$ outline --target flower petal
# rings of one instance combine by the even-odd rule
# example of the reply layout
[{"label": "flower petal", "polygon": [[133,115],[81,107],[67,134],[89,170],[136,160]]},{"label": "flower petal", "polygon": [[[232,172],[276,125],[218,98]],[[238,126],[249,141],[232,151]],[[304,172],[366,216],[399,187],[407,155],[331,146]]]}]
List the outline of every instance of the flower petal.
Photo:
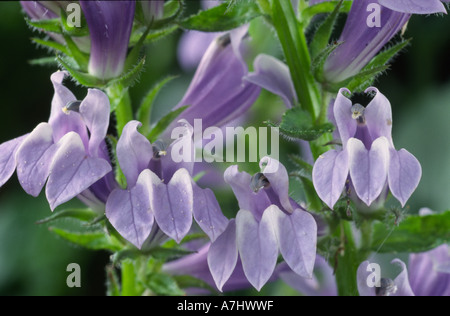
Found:
[{"label": "flower petal", "polygon": [[16,168],[16,153],[21,144],[28,135],[22,136],[9,141],[5,142],[0,145],[0,187],[4,185],[7,182],[14,172]]},{"label": "flower petal", "polygon": [[236,266],[238,259],[238,252],[236,236],[236,223],[234,219],[229,221],[225,230],[211,245],[207,258],[210,271],[217,287],[220,291],[231,276]]},{"label": "flower petal", "polygon": [[118,162],[127,180],[128,187],[133,187],[137,180],[139,175],[148,165],[153,156],[152,146],[145,136],[139,133],[136,129],[142,125],[139,121],[129,121],[124,128],[116,148]]},{"label": "flower petal", "polygon": [[94,158],[87,156],[80,136],[74,132],[70,132],[59,141],[58,145],[59,147],[54,157],[53,163],[50,168],[50,173],[46,189],[46,196],[52,210],[61,204],[70,200],[85,190],[112,170],[111,166],[106,160],[98,158]]},{"label": "flower petal", "polygon": [[138,248],[140,249],[152,230],[154,220],[150,204],[149,190],[145,181],[146,174],[145,173],[147,170],[142,173],[134,187],[128,190],[116,189],[110,195],[106,204],[106,216],[115,229],[126,239]]},{"label": "flower petal", "polygon": [[391,147],[390,151],[390,155],[388,175],[389,188],[391,192],[401,203],[404,208],[407,201],[417,187],[421,179],[422,171],[419,161],[410,153],[404,149],[398,151]]},{"label": "flower petal", "polygon": [[236,217],[236,222],[237,242],[240,256],[245,274],[250,283],[259,291],[270,278],[274,271],[276,265],[278,254],[277,238],[273,225],[270,212],[265,212],[259,224],[250,211],[244,210],[240,210]]},{"label": "flower petal", "polygon": [[201,189],[194,181],[192,184],[193,189],[194,203],[193,212],[195,220],[202,229],[210,238],[213,243],[222,233],[226,228],[228,223],[228,219],[224,216],[222,212],[219,204],[213,192],[209,189]]},{"label": "flower petal", "polygon": [[260,167],[264,175],[270,183],[272,189],[274,190],[278,197],[282,206],[287,212],[291,213],[294,211],[289,197],[289,177],[286,168],[278,160],[268,157],[263,157],[260,162]]},{"label": "flower petal", "polygon": [[99,90],[95,89],[89,89],[87,96],[80,105],[80,113],[82,116],[86,125],[90,132],[89,149],[90,156],[99,157],[100,144],[105,139],[109,125],[110,111],[110,103],[106,94]]},{"label": "flower petal", "polygon": [[51,125],[47,123],[40,123],[33,131],[23,142],[17,152],[16,158],[17,164],[17,175],[22,188],[29,194],[35,197],[37,197],[41,191],[49,175],[50,167],[57,148],[53,141],[53,131]]},{"label": "flower petal", "polygon": [[376,291],[375,287],[369,287],[368,284],[368,279],[371,275],[372,274],[372,270],[367,268],[371,265],[369,261],[365,261],[359,265],[357,272],[357,281],[358,291],[360,296],[376,296]]},{"label": "flower petal", "polygon": [[348,154],[346,150],[342,151],[330,150],[318,158],[314,165],[312,174],[314,186],[319,197],[332,209],[337,201],[338,201],[344,189],[349,172]]},{"label": "flower petal", "polygon": [[372,92],[377,93],[373,99],[365,109],[365,113],[364,115],[366,124],[372,139],[376,139],[380,137],[386,137],[393,148],[392,133],[392,114],[391,105],[388,99],[374,87],[370,87],[365,92],[367,93]]},{"label": "flower petal", "polygon": [[412,14],[425,14],[442,13],[446,13],[446,10],[443,4],[438,0],[377,0],[381,5],[395,11],[400,12]]},{"label": "flower petal", "polygon": [[333,108],[334,116],[341,140],[344,147],[344,149],[349,138],[354,137],[356,132],[357,126],[356,120],[353,119],[351,114],[352,102],[351,100],[344,96],[344,92],[349,93],[350,95],[350,91],[346,89],[340,89],[340,90],[336,99]]},{"label": "flower petal", "polygon": [[152,185],[150,197],[151,201],[151,207],[154,213],[156,221],[163,232],[179,243],[186,235],[189,231],[192,224],[193,202],[193,190],[190,175],[186,169],[179,169],[174,175],[167,185],[163,183],[156,175],[152,173]]},{"label": "flower petal", "polygon": [[373,142],[372,147],[369,152],[360,140],[352,138],[348,141],[347,147],[349,155],[349,164],[350,176],[357,195],[369,207],[375,199],[378,198],[386,184],[389,155],[389,145],[388,140],[384,137],[380,137]]},{"label": "flower petal", "polygon": [[394,296],[415,296],[411,288],[409,281],[407,268],[404,262],[398,259],[396,259],[391,262],[393,264],[399,265],[402,269],[401,273],[400,273],[394,281],[394,282],[397,287],[397,291],[391,295]]},{"label": "flower petal", "polygon": [[254,72],[247,75],[244,79],[281,97],[288,108],[292,107],[297,103],[297,99],[289,68],[281,61],[271,56],[263,54],[257,56],[254,62]]},{"label": "flower petal", "polygon": [[293,271],[302,277],[307,278],[312,278],[316,254],[317,230],[317,225],[312,215],[299,209],[295,210],[292,214],[286,214],[280,210],[277,206],[272,205],[265,211],[264,216],[270,216],[276,233],[280,251],[286,262]]}]

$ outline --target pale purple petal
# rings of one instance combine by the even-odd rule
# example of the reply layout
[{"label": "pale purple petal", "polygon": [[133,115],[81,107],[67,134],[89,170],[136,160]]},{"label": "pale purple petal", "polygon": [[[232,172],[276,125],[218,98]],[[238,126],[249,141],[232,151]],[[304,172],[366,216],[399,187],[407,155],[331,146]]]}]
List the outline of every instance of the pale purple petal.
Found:
[{"label": "pale purple petal", "polygon": [[178,51],[177,53],[179,62],[181,66],[185,71],[189,71],[193,70],[198,66],[209,46],[215,39],[220,33],[209,33],[191,30],[187,30],[180,39],[178,46]]},{"label": "pale purple petal", "polygon": [[89,139],[86,127],[80,114],[73,111],[64,112],[63,109],[71,102],[76,100],[76,99],[72,92],[66,87],[62,83],[67,72],[59,71],[51,74],[51,79],[55,93],[52,102],[51,114],[48,123],[53,127],[53,139],[56,144],[65,134],[73,131],[80,135],[80,136],[87,151],[88,148],[88,143]]},{"label": "pale purple petal", "polygon": [[388,140],[390,145],[393,147],[392,134],[392,114],[391,105],[388,99],[381,93],[375,88],[372,87],[368,89],[367,88],[366,93],[371,93],[369,92],[377,93],[373,99],[365,109],[364,115],[366,124],[370,134],[372,140],[374,140],[380,137],[384,137]]},{"label": "pale purple petal", "polygon": [[50,174],[46,190],[46,196],[52,210],[61,204],[70,200],[85,190],[112,170],[111,165],[104,159],[90,157],[86,155],[85,148],[79,135],[73,132],[70,132],[60,140],[58,149],[54,157],[53,163],[50,168]]},{"label": "pale purple petal", "polygon": [[22,7],[29,17],[33,20],[52,19],[58,17],[58,14],[50,10],[39,2],[43,2],[41,1],[20,1]]},{"label": "pale purple petal", "polygon": [[17,152],[16,158],[17,164],[17,175],[22,188],[29,194],[35,197],[37,197],[41,191],[48,177],[52,161],[57,148],[53,141],[53,130],[49,123],[40,123],[33,131],[23,142]]},{"label": "pale purple petal", "polygon": [[150,0],[146,1],[142,0],[138,2],[140,2],[144,16],[146,22],[149,23],[153,22],[156,20],[163,18],[164,14],[164,0]]},{"label": "pale purple petal", "polygon": [[259,291],[270,278],[274,271],[276,265],[278,254],[278,250],[277,239],[269,211],[264,213],[259,224],[251,212],[246,210],[240,210],[236,217],[236,228],[238,248],[245,274],[250,283]]},{"label": "pale purple petal", "polygon": [[146,169],[138,179],[136,185],[132,188],[127,190],[117,189],[111,193],[106,204],[106,216],[115,229],[127,240],[140,249],[152,230],[154,220],[150,204],[149,192],[146,181]]},{"label": "pale purple petal", "polygon": [[89,73],[94,76],[106,80],[117,77],[123,73],[128,47],[133,24],[135,9],[135,1],[80,1],[80,3],[90,31],[91,47],[89,66]]},{"label": "pale purple petal", "polygon": [[404,208],[407,201],[415,190],[420,182],[422,171],[419,161],[410,153],[404,149],[398,151],[393,148],[391,148],[389,152],[390,154],[388,176],[389,188],[394,197],[398,199]]},{"label": "pale purple petal", "polygon": [[264,211],[268,206],[272,204],[264,190],[260,190],[258,193],[254,193],[250,188],[251,180],[251,176],[247,173],[243,172],[239,172],[238,166],[231,166],[225,171],[224,176],[225,182],[230,185],[232,189],[234,194],[238,200],[240,209],[247,210],[253,213],[253,214],[258,221],[260,220]]},{"label": "pale purple petal", "polygon": [[[368,284],[369,277],[372,277],[371,273],[373,273],[372,269],[369,269],[370,262],[368,261],[363,261],[365,262],[361,263],[357,271],[357,281],[358,291],[360,296],[376,296],[376,288],[374,287],[369,287]],[[371,283],[376,281],[374,279],[370,279]]]},{"label": "pale purple petal", "polygon": [[360,140],[353,138],[348,141],[347,149],[349,153],[349,166],[350,176],[357,195],[368,206],[370,206],[374,200],[378,198],[386,184],[389,156],[389,146],[388,141],[385,137],[381,137],[373,142],[372,147],[369,152]]},{"label": "pale purple petal", "polygon": [[22,136],[9,141],[5,142],[0,145],[0,187],[4,185],[7,182],[14,172],[16,168],[16,160],[15,156],[18,149],[21,144],[28,135]]},{"label": "pale purple petal", "polygon": [[109,125],[110,111],[110,103],[106,94],[99,90],[95,89],[89,89],[86,97],[80,105],[80,113],[82,116],[86,125],[90,132],[89,149],[90,156],[99,157],[100,144],[105,139]]},{"label": "pale purple petal", "polygon": [[156,175],[152,174],[152,191],[150,195],[151,201],[151,207],[154,213],[155,219],[162,231],[179,243],[184,238],[191,228],[193,211],[193,193],[191,177],[186,169],[179,169],[174,175],[167,185],[161,182]]},{"label": "pale purple petal", "polygon": [[357,127],[357,122],[352,118],[351,111],[353,105],[350,99],[344,96],[344,92],[350,94],[350,91],[346,89],[340,89],[337,97],[334,103],[333,108],[334,116],[341,140],[344,148],[346,147],[347,142],[349,138],[354,137]]},{"label": "pale purple petal", "polygon": [[394,296],[415,296],[411,288],[408,277],[408,272],[405,263],[398,259],[395,259],[390,263],[400,266],[402,270],[400,274],[398,275],[394,281],[394,282],[397,287],[397,291],[391,295]]},{"label": "pale purple petal", "polygon": [[226,228],[228,223],[228,219],[224,216],[222,212],[219,204],[213,192],[209,189],[202,189],[194,182],[192,183],[194,198],[194,203],[193,212],[195,220],[202,229],[210,238],[213,243],[222,233]]},{"label": "pale purple petal", "polygon": [[268,157],[263,157],[260,162],[260,166],[261,170],[270,183],[270,187],[274,190],[279,200],[285,211],[292,213],[294,210],[291,203],[289,196],[289,176],[285,167],[278,160]]},{"label": "pale purple petal", "polygon": [[381,5],[395,11],[412,14],[423,14],[442,13],[446,13],[446,9],[440,0],[377,0]]},{"label": "pale purple petal", "polygon": [[143,125],[137,121],[131,121],[125,125],[125,126],[116,147],[117,157],[120,167],[126,178],[128,187],[132,187],[136,182],[140,173],[149,166],[148,165],[153,156],[152,146],[145,136],[139,133],[136,129]]},{"label": "pale purple petal", "polygon": [[232,274],[236,266],[238,259],[238,250],[236,236],[236,224],[234,219],[229,221],[229,223],[225,230],[211,245],[208,255],[208,266],[218,289],[221,290]]},{"label": "pale purple petal", "polygon": [[257,56],[254,62],[254,72],[247,75],[244,79],[281,97],[288,108],[292,107],[298,102],[289,69],[286,64],[275,58],[269,55],[261,54]]},{"label": "pale purple petal", "polygon": [[314,265],[316,257],[317,225],[312,215],[299,209],[295,210],[292,214],[288,215],[283,212],[276,206],[272,204],[265,212],[263,218],[268,217],[275,228],[275,231],[279,246],[280,251],[284,259],[292,270],[302,277],[307,278],[312,278]]},{"label": "pale purple petal", "polygon": [[312,174],[314,186],[319,197],[332,209],[337,201],[338,201],[344,189],[349,173],[349,162],[347,150],[342,151],[330,150],[318,158],[314,165]]}]

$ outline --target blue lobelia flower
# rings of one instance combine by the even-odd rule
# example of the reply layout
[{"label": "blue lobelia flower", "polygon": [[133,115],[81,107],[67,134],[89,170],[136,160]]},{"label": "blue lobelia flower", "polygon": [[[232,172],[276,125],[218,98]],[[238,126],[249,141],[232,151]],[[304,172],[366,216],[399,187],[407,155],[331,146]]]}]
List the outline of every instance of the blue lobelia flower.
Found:
[{"label": "blue lobelia flower", "polygon": [[390,101],[374,87],[366,89],[366,93],[375,93],[375,97],[366,108],[358,104],[353,104],[343,93],[351,93],[345,89],[340,90],[334,104],[333,110],[334,118],[342,143],[342,150],[331,150],[320,156],[315,163],[313,169],[313,184],[320,198],[331,208],[335,205],[346,185],[350,185],[350,191],[355,194],[365,205],[370,206],[377,200],[384,202],[383,192],[387,193],[387,188],[404,206],[411,195],[417,187],[421,177],[421,165],[414,156],[404,149],[397,151],[394,146],[391,134],[392,130],[392,115]]},{"label": "blue lobelia flower", "polygon": [[447,4],[450,0],[389,0],[378,0],[379,4],[383,5],[385,7],[395,11],[412,14],[425,14],[442,13],[446,13],[445,7],[441,2],[446,2]]},{"label": "blue lobelia flower", "polygon": [[73,94],[61,84],[66,72],[56,72],[50,77],[56,92],[52,101],[51,114],[48,123],[40,123],[31,133],[0,145],[0,184],[3,185],[11,176],[16,168],[19,181],[24,190],[32,196],[38,196],[47,180],[46,195],[52,210],[61,204],[85,192],[92,185],[112,171],[104,141],[108,127],[110,106],[107,96],[99,90],[90,88],[87,97],[82,101],[77,101]]},{"label": "blue lobelia flower", "polygon": [[312,215],[305,211],[288,197],[288,191],[289,181],[286,169],[277,161],[266,156],[260,163],[263,171],[253,177],[246,173],[239,172],[237,166],[232,166],[225,171],[225,180],[232,188],[234,193],[238,200],[240,209],[235,219],[230,220],[225,231],[212,244],[208,256],[208,263],[213,277],[218,288],[221,289],[234,271],[240,257],[244,272],[248,280],[258,291],[272,277],[277,261],[279,251],[291,269],[299,275],[307,278],[312,276],[316,254],[317,224]]}]

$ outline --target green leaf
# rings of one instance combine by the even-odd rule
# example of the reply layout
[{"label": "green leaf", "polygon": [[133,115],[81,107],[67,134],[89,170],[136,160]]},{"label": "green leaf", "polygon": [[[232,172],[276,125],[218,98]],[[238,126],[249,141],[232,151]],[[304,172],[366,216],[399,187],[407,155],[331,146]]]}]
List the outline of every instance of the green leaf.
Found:
[{"label": "green leaf", "polygon": [[[318,14],[329,13],[333,12],[336,6],[340,1],[327,1],[311,6],[307,7],[301,14],[303,20],[310,21],[314,16]],[[340,10],[340,12],[344,13],[348,13],[350,10],[352,5],[352,1],[344,1]]]},{"label": "green leaf", "polygon": [[[177,25],[172,25],[172,26],[154,31],[150,31],[147,36],[146,36],[144,41],[144,45],[146,45],[163,38],[171,34],[177,30],[178,30],[179,26]],[[133,46],[137,44],[145,31],[135,32],[131,35],[130,43],[130,46]]]},{"label": "green leaf", "polygon": [[298,99],[302,108],[309,112],[314,121],[320,112],[320,95],[318,89],[311,71],[311,59],[302,26],[298,21],[290,1],[280,0],[273,0],[273,5],[272,9],[273,13],[272,19],[287,61]]},{"label": "green leaf", "polygon": [[160,273],[153,273],[148,276],[147,283],[146,281],[145,285],[150,291],[157,295],[181,296],[185,294],[179,287],[177,283],[173,278],[166,274]]},{"label": "green leaf", "polygon": [[328,58],[333,52],[334,50],[342,44],[342,42],[340,43],[334,43],[329,45],[322,50],[315,58],[312,63],[312,71],[314,75],[314,76],[318,82],[325,82],[324,71],[324,66]]},{"label": "green leaf", "polygon": [[87,24],[87,22],[84,15],[81,16],[80,24],[81,24],[79,27],[75,26],[70,26],[67,22],[67,15],[65,10],[61,9],[60,11],[61,21],[61,25],[62,23],[64,33],[70,36],[76,37],[80,37],[89,36],[90,33]]},{"label": "green leaf", "polygon": [[165,27],[173,22],[180,16],[183,11],[183,6],[180,0],[173,0],[165,3],[164,8],[164,15],[162,19],[158,20],[155,21],[152,25],[152,29],[158,29],[164,27]]},{"label": "green leaf", "polygon": [[184,250],[186,249],[175,248],[155,247],[148,251],[147,253],[156,259],[160,260],[165,261],[176,259],[193,253],[192,251]]},{"label": "green leaf", "polygon": [[42,46],[50,49],[54,51],[58,51],[68,56],[70,56],[69,51],[66,46],[63,46],[65,45],[53,41],[45,40],[37,38],[32,38],[31,40],[40,46]]},{"label": "green leaf", "polygon": [[55,227],[50,227],[49,230],[57,235],[70,242],[88,249],[93,250],[108,250],[114,252],[119,251],[122,247],[118,241],[109,236],[103,231],[83,232],[71,232],[64,229],[59,228]]},{"label": "green leaf", "polygon": [[330,133],[334,131],[334,126],[330,123],[326,123],[319,126],[311,126],[311,119],[308,113],[299,108],[292,108],[285,112],[279,125],[269,122],[267,122],[268,125],[274,127],[278,127],[281,135],[286,137],[288,139],[300,139],[308,141],[312,141],[315,140],[325,133]]},{"label": "green leaf", "polygon": [[49,19],[41,20],[30,20],[30,19],[26,17],[25,20],[26,22],[30,27],[38,29],[38,30],[60,34],[62,33],[61,22],[60,18]]},{"label": "green leaf", "polygon": [[37,224],[42,224],[51,222],[58,219],[65,218],[70,218],[77,219],[84,222],[88,222],[92,221],[97,218],[98,214],[94,213],[91,209],[85,208],[87,209],[68,209],[53,213],[52,215],[48,217],[38,221]]},{"label": "green leaf", "polygon": [[369,69],[375,67],[383,66],[391,60],[396,55],[407,46],[408,46],[412,39],[408,39],[396,44],[380,53],[373,59],[372,60],[363,70]]},{"label": "green leaf", "polygon": [[119,85],[126,87],[132,87],[138,80],[144,68],[145,62],[145,55],[134,67],[125,74],[118,78],[112,80],[108,82],[108,86]]},{"label": "green leaf", "polygon": [[325,49],[326,49],[330,40],[331,35],[336,23],[341,8],[344,0],[340,0],[333,11],[318,28],[316,31],[310,46],[311,57],[314,59]]},{"label": "green leaf", "polygon": [[445,243],[450,243],[450,210],[444,213],[425,216],[409,216],[397,226],[387,227],[385,223],[377,222],[374,226],[371,250],[380,253],[403,253],[401,252],[416,253],[425,252],[433,249]]},{"label": "green leaf", "polygon": [[62,67],[67,70],[76,81],[82,85],[89,87],[101,88],[104,86],[104,82],[102,80],[90,75],[90,74],[82,72],[75,68],[74,66],[70,65],[68,61],[62,57],[61,56],[57,56],[57,60]]},{"label": "green leaf", "polygon": [[153,87],[150,90],[144,98],[140,106],[139,105],[138,111],[136,116],[138,121],[140,121],[143,125],[141,129],[142,134],[147,135],[150,131],[150,126],[152,110],[153,105],[156,98],[159,93],[163,87],[175,78],[175,76],[169,76],[159,82]]},{"label": "green leaf", "polygon": [[58,64],[56,60],[56,57],[42,57],[44,58],[39,58],[30,60],[27,62],[31,65],[46,66],[58,66]]},{"label": "green leaf", "polygon": [[155,127],[148,133],[147,138],[148,139],[149,139],[151,143],[155,142],[157,139],[174,120],[189,107],[187,106],[183,106],[171,112],[159,120]]},{"label": "green leaf", "polygon": [[173,276],[173,278],[181,289],[194,288],[204,289],[207,290],[212,293],[217,293],[217,290],[202,280],[196,278],[189,275],[176,275],[178,276]]},{"label": "green leaf", "polygon": [[337,93],[341,87],[345,87],[353,92],[360,92],[365,90],[372,85],[376,78],[384,72],[390,67],[386,65],[384,66],[379,66],[367,69],[362,71],[356,75],[339,83],[335,84],[326,83],[324,86],[325,89],[330,92]]},{"label": "green leaf", "polygon": [[78,48],[77,44],[73,41],[71,37],[66,34],[62,34],[66,42],[67,47],[69,51],[67,55],[71,57],[77,62],[78,66],[81,71],[86,72],[88,68],[89,59],[89,55],[85,53],[84,53]]},{"label": "green leaf", "polygon": [[179,22],[180,26],[186,29],[207,32],[217,32],[231,30],[249,22],[253,19],[262,15],[255,0],[243,0],[231,5],[224,3],[211,9],[203,11],[195,15],[189,17]]}]

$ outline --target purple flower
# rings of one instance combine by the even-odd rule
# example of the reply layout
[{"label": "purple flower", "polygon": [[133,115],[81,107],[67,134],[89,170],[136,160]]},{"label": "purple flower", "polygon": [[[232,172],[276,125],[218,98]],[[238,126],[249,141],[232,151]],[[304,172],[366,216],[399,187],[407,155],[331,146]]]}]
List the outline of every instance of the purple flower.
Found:
[{"label": "purple flower", "polygon": [[[146,241],[151,245],[153,236],[152,232],[155,228],[179,243],[190,231],[194,217],[198,224],[213,241],[226,227],[228,220],[223,215],[214,194],[208,189],[202,189],[195,184],[191,178],[192,164],[189,163],[185,165],[172,161],[171,155],[161,156],[162,151],[155,142],[153,145],[136,129],[142,125],[136,121],[131,121],[125,127],[116,147],[118,162],[127,180],[127,189],[115,189],[110,195],[106,204],[106,215],[110,222],[122,236],[138,248],[141,249]],[[177,142],[192,142],[192,127],[185,125],[185,135]],[[179,143],[175,142],[169,148],[167,152],[171,152]]]},{"label": "purple flower", "polygon": [[277,161],[268,157],[261,159],[260,165],[264,170],[253,177],[246,173],[239,172],[237,166],[232,166],[225,171],[225,180],[232,188],[234,193],[238,200],[240,209],[235,219],[230,220],[226,229],[211,246],[208,256],[208,263],[217,287],[221,289],[230,277],[240,257],[244,272],[250,283],[259,291],[273,274],[277,261],[279,251],[291,269],[302,277],[311,278],[316,255],[317,225],[312,215],[305,211],[288,197],[289,181],[286,169]]},{"label": "purple flower", "polygon": [[358,289],[361,296],[450,296],[450,249],[448,245],[443,245],[435,249],[424,253],[412,254],[409,257],[408,269],[405,263],[398,259],[395,260],[391,263],[399,265],[403,270],[394,280],[386,279],[381,279],[381,287],[377,288],[372,288],[367,285],[367,280],[372,271],[368,269],[369,261],[363,262],[358,269]]},{"label": "purple flower", "polygon": [[385,7],[395,11],[400,12],[412,14],[423,14],[442,13],[446,13],[446,10],[444,6],[441,2],[446,2],[447,4],[450,0],[401,0],[403,1],[395,0],[378,0],[379,3]]},{"label": "purple flower", "polygon": [[81,102],[76,100],[74,96],[62,83],[66,72],[56,72],[50,77],[55,90],[49,122],[39,124],[31,133],[0,145],[0,184],[4,184],[10,177],[16,168],[19,181],[24,190],[32,196],[38,196],[47,180],[46,195],[52,210],[61,204],[85,192],[88,188],[112,171],[104,142],[109,122],[109,101],[106,95],[99,90],[90,89],[85,99]]},{"label": "purple flower", "polygon": [[350,11],[343,31],[338,41],[342,43],[329,57],[324,66],[324,76],[328,82],[337,83],[341,82],[359,73],[372,59],[403,27],[408,22],[410,15],[381,7],[381,16],[380,27],[369,27],[367,24],[368,15],[371,13],[367,11],[368,6],[374,2],[373,0],[359,0],[354,2]]},{"label": "purple flower", "polygon": [[344,93],[351,93],[345,89],[340,90],[334,104],[333,112],[336,124],[343,146],[341,150],[330,150],[318,158],[313,168],[313,183],[320,198],[331,208],[336,204],[349,179],[350,191],[354,194],[368,206],[378,199],[384,201],[383,193],[387,193],[387,188],[404,206],[411,195],[417,187],[421,177],[421,165],[414,156],[404,149],[397,151],[394,146],[391,134],[392,130],[392,119],[391,106],[387,98],[374,87],[366,89],[366,93],[372,92],[376,95],[366,108],[358,104],[353,105],[350,99],[344,96]]},{"label": "purple flower", "polygon": [[[250,108],[259,96],[260,88],[253,84],[243,81],[243,77],[248,73],[247,67],[242,57],[241,52],[242,41],[247,34],[248,26],[243,26],[217,38],[209,47],[202,60],[187,91],[182,99],[175,108],[178,108],[186,105],[190,106],[180,115],[179,119],[185,119],[189,124],[194,125],[194,119],[202,119],[203,130],[211,126],[222,127],[226,124],[238,118]],[[175,122],[167,130],[169,133],[174,128]]]},{"label": "purple flower", "polygon": [[134,19],[135,7],[135,1],[80,1],[82,9],[86,18],[89,29],[91,42],[90,58],[88,69],[90,74],[98,78],[105,80],[111,79],[120,76],[123,72],[131,33]]}]

